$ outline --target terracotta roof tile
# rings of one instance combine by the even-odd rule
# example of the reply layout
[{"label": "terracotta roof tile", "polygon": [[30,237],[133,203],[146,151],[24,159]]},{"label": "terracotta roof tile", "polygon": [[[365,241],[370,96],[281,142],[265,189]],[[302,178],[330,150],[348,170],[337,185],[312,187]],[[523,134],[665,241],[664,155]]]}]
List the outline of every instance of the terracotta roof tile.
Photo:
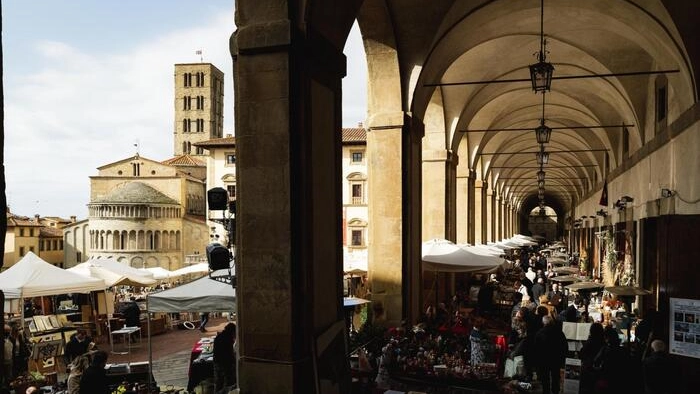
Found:
[{"label": "terracotta roof tile", "polygon": [[192,156],[188,154],[183,154],[161,162],[163,164],[175,166],[206,166],[206,164],[200,159]]},{"label": "terracotta roof tile", "polygon": [[230,146],[235,147],[236,141],[235,137],[225,137],[221,138],[217,138],[192,144],[199,147],[207,148],[210,147],[215,147]]},{"label": "terracotta roof tile", "polygon": [[42,227],[40,230],[40,236],[43,237],[62,237],[63,235],[63,231],[59,229],[51,227]]},{"label": "terracotta roof tile", "polygon": [[365,142],[366,144],[367,139],[366,128],[342,128],[342,143],[352,143]]}]

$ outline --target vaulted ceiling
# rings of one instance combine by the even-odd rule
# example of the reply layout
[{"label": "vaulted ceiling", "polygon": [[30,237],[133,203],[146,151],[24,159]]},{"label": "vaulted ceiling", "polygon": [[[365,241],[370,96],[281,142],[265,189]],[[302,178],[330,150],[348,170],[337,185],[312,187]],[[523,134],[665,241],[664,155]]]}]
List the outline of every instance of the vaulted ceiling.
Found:
[{"label": "vaulted ceiling", "polygon": [[[541,8],[541,0],[365,0],[358,17],[369,60],[370,113],[386,111],[391,101],[386,94],[400,89],[402,102],[397,104],[424,122],[429,145],[457,153],[464,171],[472,171],[525,211],[532,208],[533,197],[538,194],[536,152],[540,149],[533,130],[544,119],[546,125],[554,129],[546,150],[550,152],[549,163],[544,166],[547,204],[562,210],[574,205],[598,185],[609,171],[620,165],[624,156],[639,150],[654,132],[654,87],[658,78],[667,78],[669,95],[675,99],[668,106],[668,113],[676,114],[696,101],[695,83],[688,54],[674,21],[661,0],[545,0]],[[546,38],[546,56],[555,68],[551,89],[544,97],[533,92],[529,79],[529,65],[535,63],[541,40],[541,30]],[[677,69],[677,72],[624,76],[567,79],[568,76],[645,72]],[[623,153],[623,124],[627,125],[626,153]],[[392,69],[397,70],[397,81],[386,75]],[[485,129],[502,131],[477,132]]]}]

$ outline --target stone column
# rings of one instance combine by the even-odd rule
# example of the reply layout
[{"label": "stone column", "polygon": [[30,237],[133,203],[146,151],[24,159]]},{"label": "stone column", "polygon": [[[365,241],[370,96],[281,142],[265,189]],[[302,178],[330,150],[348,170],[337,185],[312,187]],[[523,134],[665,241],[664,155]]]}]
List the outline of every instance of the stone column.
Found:
[{"label": "stone column", "polygon": [[344,352],[346,333],[342,302],[341,165],[341,79],[345,73],[345,58],[342,51],[307,24],[301,32],[287,1],[236,0],[236,23],[238,29],[231,41],[231,52],[234,59],[236,141],[237,145],[237,246],[238,366],[240,392],[246,394],[307,393],[319,384],[327,387],[327,392],[350,393],[349,369]]},{"label": "stone column", "polygon": [[487,240],[485,236],[485,225],[484,218],[485,214],[484,209],[484,193],[485,195],[484,186],[484,182],[481,180],[475,180],[474,187],[474,220],[475,238],[474,240],[475,244],[486,244]]},{"label": "stone column", "polygon": [[449,239],[448,228],[447,224],[449,219],[448,214],[448,202],[450,194],[448,174],[452,173],[451,155],[449,151],[445,150],[429,150],[423,149],[422,180],[422,225],[423,241],[435,238]]},{"label": "stone column", "polygon": [[457,167],[455,194],[456,205],[455,214],[456,237],[455,239],[457,243],[469,243],[469,205],[468,201],[469,195],[469,173],[464,174],[460,170],[461,165]]},{"label": "stone column", "polygon": [[476,225],[477,221],[476,216],[476,179],[476,175],[475,171],[470,170],[469,172],[467,190],[467,221],[468,225],[467,229],[468,235],[468,243],[475,245],[476,243]]},{"label": "stone column", "polygon": [[493,203],[494,201],[494,197],[493,190],[487,187],[484,188],[485,196],[485,215],[484,213],[486,224],[486,237],[487,241],[491,242],[495,241],[493,236],[494,224],[494,207]]},{"label": "stone column", "polygon": [[369,249],[368,264],[373,308],[382,308],[376,317],[382,324],[397,325],[405,318],[412,320],[418,317],[420,294],[420,154],[420,139],[416,137],[421,131],[411,131],[410,119],[401,113],[374,116],[369,119],[367,139],[368,176],[372,185],[369,192]]},{"label": "stone column", "polygon": [[504,224],[503,219],[503,212],[502,197],[500,194],[496,196],[496,203],[494,204],[496,209],[496,233],[495,238],[499,240],[505,238],[503,234],[503,228]]}]

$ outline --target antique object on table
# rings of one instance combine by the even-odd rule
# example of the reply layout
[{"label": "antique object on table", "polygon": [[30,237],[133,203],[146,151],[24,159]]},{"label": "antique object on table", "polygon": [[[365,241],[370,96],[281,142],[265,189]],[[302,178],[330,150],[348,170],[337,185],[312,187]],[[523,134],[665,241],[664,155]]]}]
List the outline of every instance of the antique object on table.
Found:
[{"label": "antique object on table", "polygon": [[[637,296],[651,295],[653,292],[636,286],[606,286],[605,290],[611,294],[615,295],[617,299],[623,302],[625,306],[625,308],[628,318],[632,319],[632,310],[631,305]],[[631,341],[631,322],[627,322],[627,341],[629,345]]]},{"label": "antique object on table", "polygon": [[590,281],[583,281],[574,283],[564,286],[565,288],[578,293],[581,297],[583,301],[584,305],[584,310],[587,314],[589,306],[591,294],[598,291],[602,290],[605,286],[601,283]]}]

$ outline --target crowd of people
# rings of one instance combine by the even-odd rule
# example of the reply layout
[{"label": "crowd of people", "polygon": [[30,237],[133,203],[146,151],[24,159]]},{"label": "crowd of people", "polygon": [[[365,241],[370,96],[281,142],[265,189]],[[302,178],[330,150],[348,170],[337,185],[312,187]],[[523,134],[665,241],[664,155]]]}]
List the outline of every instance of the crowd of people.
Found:
[{"label": "crowd of people", "polygon": [[[374,365],[378,373],[376,380],[380,388],[390,377],[405,375],[432,379],[481,380],[502,378],[523,383],[528,387],[537,384],[541,385],[543,394],[559,394],[562,386],[560,371],[564,368],[566,358],[579,358],[581,362],[579,381],[581,394],[592,393],[601,394],[625,392],[666,393],[678,392],[681,379],[661,340],[657,339],[650,343],[651,353],[646,359],[630,351],[634,344],[622,343],[622,325],[620,319],[594,321],[587,312],[584,297],[565,291],[557,280],[551,280],[556,276],[544,253],[522,253],[508,271],[486,276],[476,295],[469,289],[474,283],[465,286],[447,301],[427,305],[423,318],[414,327],[405,326],[389,329],[381,347],[363,354],[365,368]],[[589,338],[577,347],[567,340],[562,328],[565,323],[591,323]],[[649,319],[639,322],[638,336],[643,341],[647,340]],[[503,298],[511,303],[509,321],[503,318]],[[645,342],[636,345],[645,346]]]}]

